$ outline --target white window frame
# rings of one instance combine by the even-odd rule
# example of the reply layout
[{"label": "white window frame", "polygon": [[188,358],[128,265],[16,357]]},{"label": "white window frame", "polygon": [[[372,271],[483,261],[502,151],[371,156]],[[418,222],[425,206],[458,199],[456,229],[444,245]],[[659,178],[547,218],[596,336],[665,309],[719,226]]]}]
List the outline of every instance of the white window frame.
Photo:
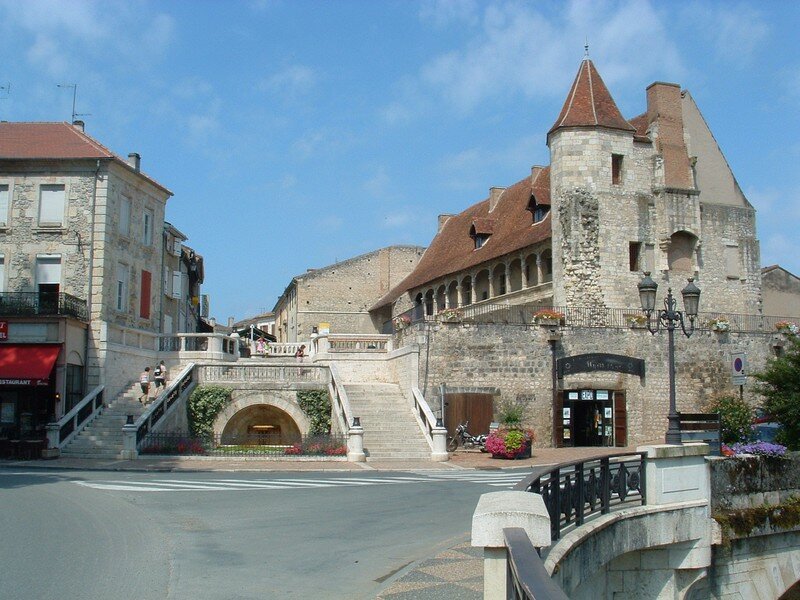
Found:
[{"label": "white window frame", "polygon": [[130,273],[130,267],[124,263],[117,263],[116,282],[116,287],[115,292],[116,296],[115,301],[116,310],[120,312],[129,312],[129,301],[128,297],[129,293]]},{"label": "white window frame", "polygon": [[[64,217],[67,197],[65,184],[41,184],[39,187],[39,206],[38,223],[40,227],[64,227]],[[61,192],[60,205],[59,205],[57,196],[54,192]],[[53,192],[52,196],[49,194]]]},{"label": "white window frame", "polygon": [[8,227],[10,207],[11,191],[11,184],[0,183],[0,228],[4,228]]},{"label": "white window frame", "polygon": [[150,209],[144,209],[142,224],[143,225],[142,236],[142,244],[145,246],[151,246],[153,242],[153,233],[154,211]]},{"label": "white window frame", "polygon": [[118,233],[125,238],[130,236],[131,206],[131,199],[123,194],[120,198],[119,211]]}]

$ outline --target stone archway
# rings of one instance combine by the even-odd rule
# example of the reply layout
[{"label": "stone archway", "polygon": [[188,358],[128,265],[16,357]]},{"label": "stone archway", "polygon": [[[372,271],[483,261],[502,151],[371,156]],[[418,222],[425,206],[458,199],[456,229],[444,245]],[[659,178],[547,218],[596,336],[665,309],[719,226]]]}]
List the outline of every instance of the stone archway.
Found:
[{"label": "stone archway", "polygon": [[308,434],[310,427],[309,419],[296,402],[296,393],[292,391],[249,391],[232,390],[231,401],[219,414],[213,423],[213,433],[224,439],[246,439],[249,434],[274,434],[273,443],[292,443],[299,440],[300,436]]}]

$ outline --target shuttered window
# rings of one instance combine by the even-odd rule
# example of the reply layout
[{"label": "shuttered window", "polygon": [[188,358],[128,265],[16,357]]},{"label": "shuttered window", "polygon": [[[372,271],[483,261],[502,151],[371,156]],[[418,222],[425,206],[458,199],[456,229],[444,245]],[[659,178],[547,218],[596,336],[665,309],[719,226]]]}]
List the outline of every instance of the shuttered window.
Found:
[{"label": "shuttered window", "polygon": [[150,319],[151,301],[151,284],[152,276],[151,272],[143,270],[141,273],[141,286],[140,309],[140,317],[143,319]]}]

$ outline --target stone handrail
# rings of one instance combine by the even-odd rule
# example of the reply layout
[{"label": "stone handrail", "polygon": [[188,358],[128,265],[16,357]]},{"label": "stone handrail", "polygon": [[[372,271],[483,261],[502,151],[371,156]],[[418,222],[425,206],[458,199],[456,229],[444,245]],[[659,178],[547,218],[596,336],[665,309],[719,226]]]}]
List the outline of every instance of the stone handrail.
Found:
[{"label": "stone handrail", "polygon": [[126,423],[123,427],[123,449],[121,457],[128,459],[136,459],[138,455],[138,449],[145,437],[159,421],[163,417],[197,380],[194,363],[189,363],[166,388],[162,393],[158,395],[136,421]]},{"label": "stone handrail", "polygon": [[351,424],[353,423],[353,417],[348,398],[335,365],[331,364],[329,367],[330,373],[329,390],[331,397],[333,411],[336,417],[340,429],[343,433],[347,433]]},{"label": "stone handrail", "polygon": [[177,333],[159,336],[159,350],[163,353],[173,352],[178,353],[180,361],[211,359],[230,361],[236,361],[239,357],[239,338],[222,334],[210,333]]},{"label": "stone handrail", "polygon": [[314,337],[312,342],[315,353],[329,352],[334,353],[386,353],[392,349],[392,338],[390,335],[378,334],[323,334]]},{"label": "stone handrail", "polygon": [[424,398],[420,390],[416,387],[412,387],[412,394],[414,402],[414,414],[423,433],[431,448],[431,461],[441,462],[449,460],[449,455],[446,448],[447,442],[447,431],[444,427],[437,424],[437,420],[427,402]]},{"label": "stone handrail", "polygon": [[47,425],[48,451],[58,451],[65,446],[89,423],[98,415],[103,405],[103,392],[106,386],[100,385],[95,388],[88,394],[74,407],[58,421]]},{"label": "stone handrail", "polygon": [[204,365],[198,367],[198,380],[203,383],[232,382],[265,383],[273,382],[329,384],[330,372],[327,366],[307,364],[281,364],[276,362],[276,364],[252,364],[240,365],[236,364]]},{"label": "stone handrail", "polygon": [[507,595],[511,597],[527,600],[545,599],[550,600],[570,600],[563,591],[551,578],[542,561],[536,549],[532,544],[525,530],[519,527],[510,527],[503,530],[507,552],[507,584],[513,588]]},{"label": "stone handrail", "polygon": [[271,357],[294,357],[301,345],[305,345],[305,351],[308,356],[313,355],[311,342],[271,342],[267,345],[266,352],[266,356]]}]

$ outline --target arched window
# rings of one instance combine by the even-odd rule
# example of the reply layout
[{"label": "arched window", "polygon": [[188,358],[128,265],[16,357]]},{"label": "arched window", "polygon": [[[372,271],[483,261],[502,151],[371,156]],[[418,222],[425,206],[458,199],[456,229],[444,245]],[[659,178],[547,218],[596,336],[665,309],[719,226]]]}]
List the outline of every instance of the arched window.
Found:
[{"label": "arched window", "polygon": [[685,273],[693,273],[695,269],[694,256],[697,240],[696,236],[684,231],[679,231],[671,236],[668,254],[668,263],[670,271]]}]

